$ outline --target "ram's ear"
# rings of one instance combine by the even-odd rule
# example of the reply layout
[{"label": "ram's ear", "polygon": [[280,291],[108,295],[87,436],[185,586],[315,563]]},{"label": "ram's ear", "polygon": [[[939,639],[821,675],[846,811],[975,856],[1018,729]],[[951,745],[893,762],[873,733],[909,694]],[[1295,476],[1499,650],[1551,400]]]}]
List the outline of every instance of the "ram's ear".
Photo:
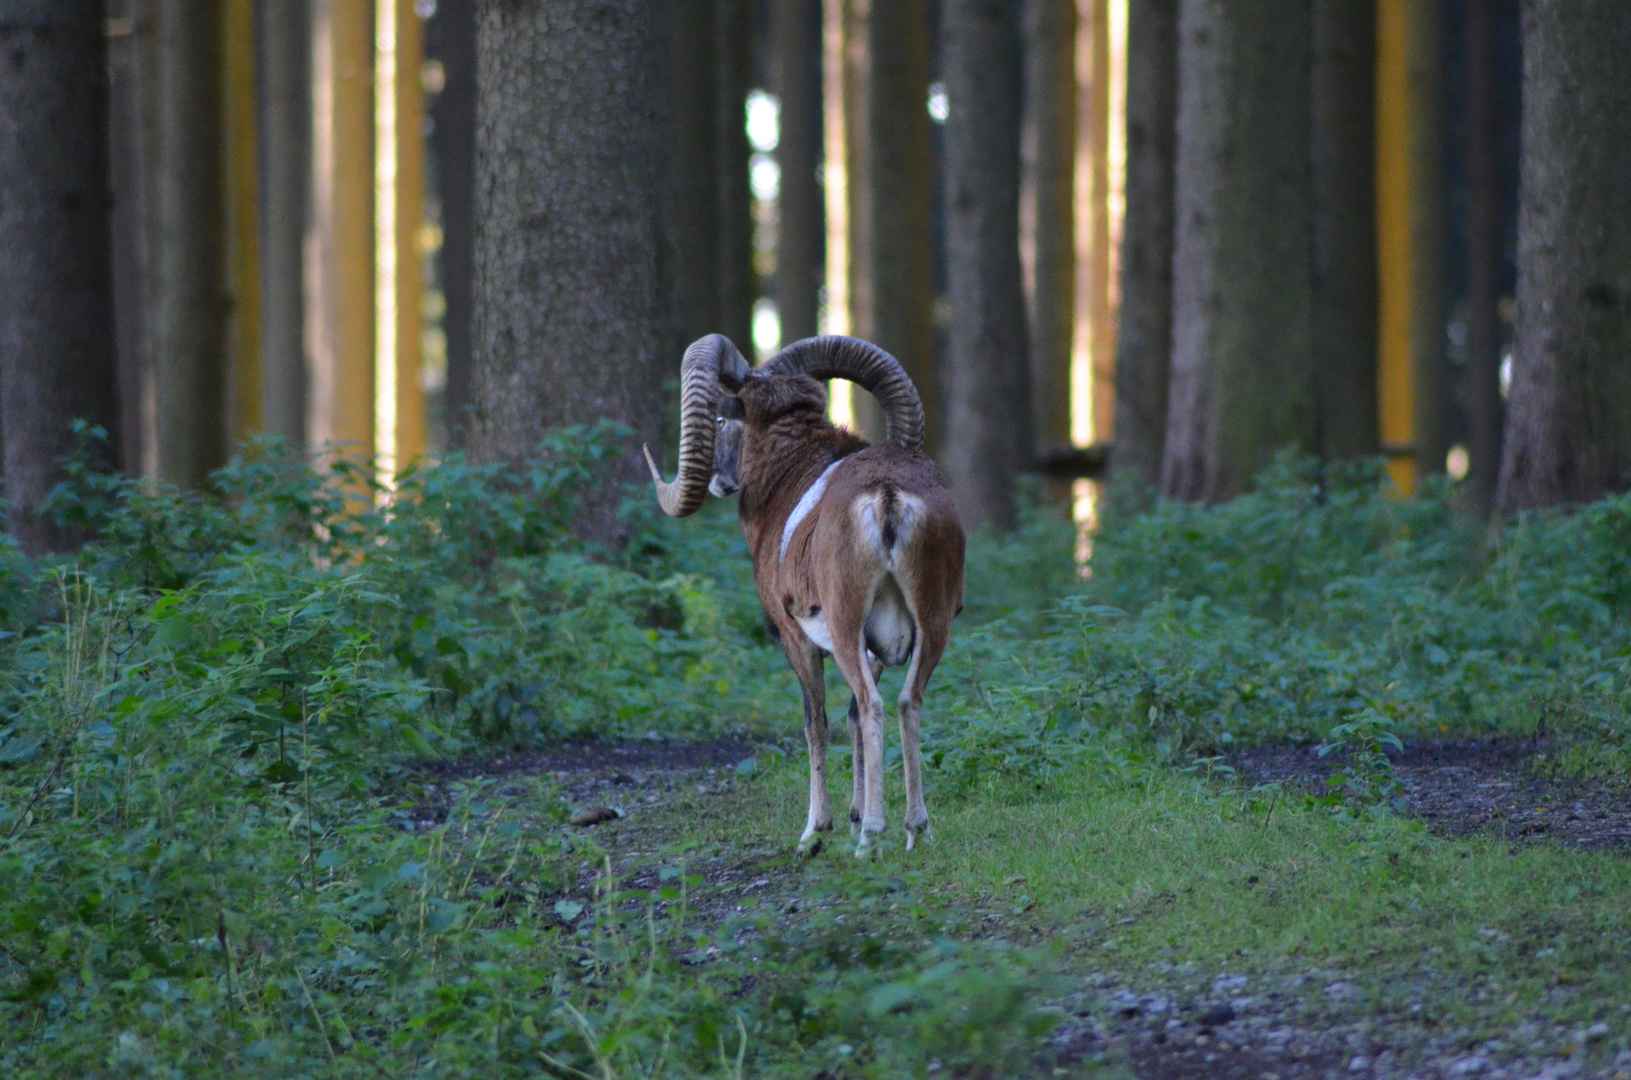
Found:
[{"label": "ram's ear", "polygon": [[730,420],[745,420],[745,409],[739,397],[733,394],[729,394],[721,397],[717,407],[717,414],[721,419]]}]

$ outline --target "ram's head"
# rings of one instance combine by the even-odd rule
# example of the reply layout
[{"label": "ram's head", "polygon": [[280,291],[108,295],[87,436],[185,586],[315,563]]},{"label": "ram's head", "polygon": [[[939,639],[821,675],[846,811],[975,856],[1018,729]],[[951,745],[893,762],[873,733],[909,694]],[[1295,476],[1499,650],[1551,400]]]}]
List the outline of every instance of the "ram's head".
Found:
[{"label": "ram's head", "polygon": [[681,419],[677,478],[672,482],[665,482],[648,447],[644,451],[661,507],[669,516],[684,517],[697,511],[710,493],[721,498],[738,490],[740,459],[746,425],[766,423],[794,409],[825,411],[827,396],[819,380],[844,377],[874,394],[884,411],[889,441],[915,451],[922,449],[924,420],[921,402],[910,380],[893,357],[869,343],[852,338],[834,336],[811,338],[792,344],[754,370],[730,340],[715,333],[696,341],[686,351],[681,370]]}]

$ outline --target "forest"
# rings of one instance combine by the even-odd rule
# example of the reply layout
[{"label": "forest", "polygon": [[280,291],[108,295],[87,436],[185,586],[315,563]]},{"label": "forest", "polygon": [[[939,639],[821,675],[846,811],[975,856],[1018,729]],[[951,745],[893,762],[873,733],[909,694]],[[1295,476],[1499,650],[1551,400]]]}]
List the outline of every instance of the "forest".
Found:
[{"label": "forest", "polygon": [[[9,1077],[1138,1078],[1631,1080],[1631,84],[1631,3],[1587,0],[0,0],[0,1072]],[[916,832],[904,801],[917,750],[884,723],[885,831],[798,847],[812,775],[789,622],[760,604],[749,498],[725,484],[681,520],[646,470],[684,477],[687,423],[726,432],[739,372],[699,414],[680,358],[713,333],[762,366],[814,335],[861,337],[893,356],[920,405],[921,442],[967,536],[962,603],[923,702],[920,764],[932,831]],[[905,455],[898,391],[833,376],[824,389],[830,421]],[[851,689],[828,664],[825,778],[839,814],[864,763],[846,735]],[[912,675],[895,666],[878,683],[889,703]]]}]

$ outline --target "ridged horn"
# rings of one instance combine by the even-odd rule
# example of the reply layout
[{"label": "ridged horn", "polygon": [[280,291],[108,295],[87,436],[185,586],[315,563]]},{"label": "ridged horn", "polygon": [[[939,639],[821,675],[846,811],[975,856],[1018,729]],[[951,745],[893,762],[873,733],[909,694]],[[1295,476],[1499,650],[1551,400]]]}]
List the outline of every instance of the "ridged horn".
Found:
[{"label": "ridged horn", "polygon": [[889,442],[920,453],[923,449],[925,421],[921,400],[910,378],[895,358],[877,346],[858,338],[830,335],[803,339],[784,348],[757,370],[766,374],[803,374],[818,379],[843,378],[855,383],[875,396],[883,409],[886,420],[886,436]]},{"label": "ridged horn", "polygon": [[643,447],[661,508],[668,516],[683,517],[696,513],[706,499],[714,461],[715,413],[720,394],[719,377],[722,370],[739,380],[747,375],[749,366],[734,344],[723,335],[713,334],[700,339],[687,348],[681,366],[681,420],[678,456],[678,473],[674,482],[665,482],[648,446]]}]

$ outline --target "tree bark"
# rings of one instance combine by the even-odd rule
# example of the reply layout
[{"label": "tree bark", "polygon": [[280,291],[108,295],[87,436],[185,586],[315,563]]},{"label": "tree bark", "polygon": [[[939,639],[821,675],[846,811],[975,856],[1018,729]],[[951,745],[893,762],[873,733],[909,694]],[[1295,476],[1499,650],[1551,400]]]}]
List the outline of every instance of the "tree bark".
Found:
[{"label": "tree bark", "polygon": [[1173,351],[1163,491],[1190,500],[1223,500],[1243,491],[1276,451],[1289,445],[1312,451],[1316,444],[1312,342],[1309,71],[1311,20],[1306,0],[1181,0],[1179,19],[1179,90],[1176,145],[1176,228],[1173,297]]},{"label": "tree bark", "polygon": [[[720,155],[717,148],[718,70],[716,23],[718,0],[675,0],[671,13],[672,73],[672,177],[673,237],[678,267],[674,282],[677,328],[682,346],[710,333],[723,332],[720,319],[721,257],[719,242],[722,206],[719,179]],[[747,342],[737,342],[746,351]]]},{"label": "tree bark", "polygon": [[945,130],[945,208],[951,317],[945,379],[945,463],[948,480],[965,528],[989,524],[1006,530],[1015,524],[1014,481],[1031,463],[1033,452],[1027,324],[1018,243],[1019,144],[1021,67],[1019,14],[1014,0],[947,0],[942,9],[942,66],[950,108]]},{"label": "tree bark", "polygon": [[[930,176],[930,137],[927,107],[932,32],[926,4],[873,2],[867,27],[868,39],[864,130],[866,171],[853,182],[865,186],[869,237],[859,246],[866,259],[865,310],[856,312],[859,332],[896,357],[916,385],[923,402],[931,453],[942,433],[938,390],[934,373],[932,194]],[[883,415],[870,395],[856,393],[876,414],[874,426],[881,432]]]},{"label": "tree bark", "polygon": [[1465,77],[1467,109],[1466,181],[1467,288],[1466,303],[1468,394],[1470,406],[1470,459],[1467,480],[1472,512],[1486,519],[1493,510],[1499,472],[1504,405],[1499,388],[1501,325],[1499,303],[1503,250],[1501,211],[1499,77],[1499,28],[1495,0],[1468,0],[1466,11],[1466,43]]},{"label": "tree bark", "polygon": [[259,0],[257,8],[260,122],[262,306],[262,427],[265,434],[281,436],[297,453],[307,448],[304,246],[309,212],[311,160],[311,27],[305,2]]},{"label": "tree bark", "polygon": [[11,532],[29,553],[64,549],[76,539],[40,517],[39,506],[61,474],[56,462],[74,448],[70,422],[78,417],[103,426],[110,434],[105,450],[113,465],[119,440],[112,300],[107,67],[104,11],[101,3],[10,0],[0,6],[0,285],[0,408],[6,497],[11,501]]},{"label": "tree bark", "polygon": [[823,198],[817,172],[822,161],[821,44],[821,14],[818,0],[777,0],[773,23],[776,91],[780,102],[780,128],[777,155],[781,175],[778,202],[778,240],[775,284],[778,310],[784,344],[818,333],[819,290],[824,277],[824,231]]},{"label": "tree bark", "polygon": [[[637,438],[655,441],[661,429],[662,386],[673,377],[677,357],[660,354],[660,169],[657,103],[660,41],[651,4],[632,0],[523,5],[484,0],[478,14],[478,71],[476,295],[471,452],[476,461],[521,460],[550,428],[610,417],[633,429]],[[603,537],[614,537],[618,484],[607,482],[585,507],[583,527]],[[609,471],[608,480],[639,480],[639,462],[632,452]]]},{"label": "tree bark", "polygon": [[718,76],[716,81],[714,146],[718,159],[716,171],[719,206],[719,232],[715,241],[719,249],[718,317],[712,332],[724,333],[748,355],[752,355],[752,317],[757,288],[753,260],[753,224],[749,168],[750,152],[745,123],[746,102],[752,81],[752,10],[748,0],[716,0],[715,49]]},{"label": "tree bark", "polygon": [[1077,117],[1077,84],[1075,66],[1077,16],[1075,0],[1024,0],[1025,84],[1022,136],[1022,226],[1029,258],[1029,330],[1032,421],[1039,455],[1071,446],[1071,372],[1076,268],[1074,194]]},{"label": "tree bark", "polygon": [[1172,297],[1178,49],[1177,40],[1178,0],[1148,0],[1130,5],[1128,27],[1126,113],[1126,197],[1121,256],[1121,289],[1116,368],[1116,398],[1112,462],[1114,470],[1131,472],[1152,488],[1160,485],[1165,444],[1172,345]]},{"label": "tree bark", "polygon": [[1340,0],[1314,0],[1312,81],[1313,324],[1317,441],[1313,449],[1326,460],[1375,455],[1379,450],[1377,362],[1378,336],[1378,299],[1375,176],[1375,10],[1371,4]]},{"label": "tree bark", "polygon": [[160,145],[154,168],[156,206],[150,306],[153,339],[157,473],[159,478],[184,486],[198,486],[226,457],[225,381],[229,296],[225,283],[225,172],[222,141],[221,23],[218,7],[181,0],[161,0],[158,16],[161,75],[158,89]]},{"label": "tree bark", "polygon": [[154,0],[112,0],[108,5],[109,105],[113,307],[120,427],[119,458],[126,473],[136,477],[144,472],[144,449],[149,445],[146,401],[151,385],[151,343],[146,302],[149,272],[149,177],[154,116],[146,92],[156,60],[150,33],[139,33],[138,26],[151,25]]},{"label": "tree bark", "polygon": [[1631,7],[1617,0],[1529,0],[1522,8],[1524,82],[1519,223],[1516,343],[1498,505],[1507,513],[1560,503],[1586,502],[1631,486],[1631,199],[1631,81],[1625,73],[1626,48],[1631,41]]},{"label": "tree bark", "polygon": [[467,434],[472,346],[476,164],[477,76],[475,0],[438,0],[436,13],[427,25],[429,46],[443,67],[444,82],[431,107],[443,241],[437,257],[438,278],[446,303],[442,322],[447,344],[447,379],[443,398],[448,437],[454,446],[463,446]]}]

